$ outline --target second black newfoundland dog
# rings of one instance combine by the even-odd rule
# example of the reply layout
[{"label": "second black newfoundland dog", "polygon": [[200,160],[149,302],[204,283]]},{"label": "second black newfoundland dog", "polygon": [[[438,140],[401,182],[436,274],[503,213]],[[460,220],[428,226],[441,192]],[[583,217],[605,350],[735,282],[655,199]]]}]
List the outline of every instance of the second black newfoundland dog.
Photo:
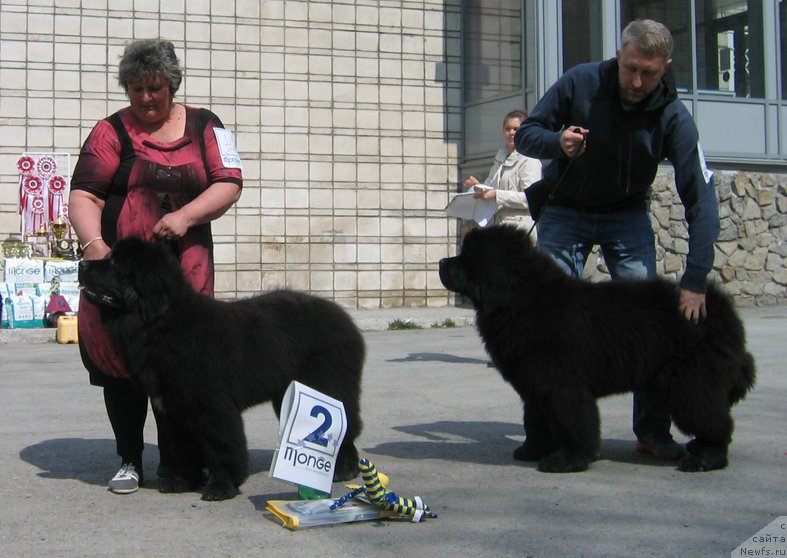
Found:
[{"label": "second black newfoundland dog", "polygon": [[358,473],[358,455],[354,441],[361,431],[360,404],[361,377],[365,354],[364,339],[348,314],[335,303],[302,293],[283,290],[231,302],[215,300],[195,292],[186,282],[179,263],[167,243],[148,243],[136,238],[119,239],[106,259],[80,262],[78,278],[86,296],[101,308],[102,316],[129,374],[167,416],[167,427],[178,433],[177,464],[172,464],[179,477],[187,481],[180,489],[170,487],[167,491],[186,490],[201,480],[203,466],[209,471],[202,498],[206,500],[222,500],[234,497],[248,475],[248,453],[241,411],[269,400],[278,416],[285,391],[293,379],[344,402],[348,422],[346,435],[339,452],[333,480],[348,480]]},{"label": "second black newfoundland dog", "polygon": [[477,328],[496,367],[524,400],[526,441],[514,454],[517,459],[538,461],[538,469],[547,472],[571,472],[585,470],[597,455],[600,443],[600,423],[596,398],[632,391],[645,392],[649,400],[662,402],[681,431],[694,437],[687,445],[687,453],[678,463],[679,470],[690,472],[725,468],[733,430],[730,407],[743,398],[755,382],[754,360],[745,347],[745,332],[730,300],[711,284],[706,297],[708,316],[697,325],[683,318],[678,309],[679,291],[676,285],[662,278],[595,283],[570,277],[547,255],[534,248],[524,231],[507,226],[471,230],[464,240],[460,255],[440,260],[440,278],[446,288],[469,298],[477,311]]}]

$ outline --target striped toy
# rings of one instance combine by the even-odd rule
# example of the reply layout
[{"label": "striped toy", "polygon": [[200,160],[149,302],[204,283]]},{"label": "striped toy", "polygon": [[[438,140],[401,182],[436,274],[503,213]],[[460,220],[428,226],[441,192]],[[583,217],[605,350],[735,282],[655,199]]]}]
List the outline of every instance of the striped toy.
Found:
[{"label": "striped toy", "polygon": [[411,517],[413,522],[419,522],[427,518],[436,518],[437,514],[431,511],[418,496],[412,499],[399,497],[394,492],[387,490],[386,485],[372,462],[364,458],[360,458],[359,465],[364,485],[333,502],[331,509],[336,509],[351,499],[364,493],[371,503],[385,510]]}]

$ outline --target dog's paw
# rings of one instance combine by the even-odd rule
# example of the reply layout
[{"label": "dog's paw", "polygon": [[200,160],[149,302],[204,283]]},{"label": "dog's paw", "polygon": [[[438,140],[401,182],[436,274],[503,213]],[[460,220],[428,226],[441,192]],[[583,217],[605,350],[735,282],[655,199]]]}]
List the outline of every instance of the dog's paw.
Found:
[{"label": "dog's paw", "polygon": [[201,499],[205,501],[221,501],[231,499],[240,493],[239,489],[233,485],[214,484],[208,484],[203,491]]},{"label": "dog's paw", "polygon": [[525,442],[521,446],[514,450],[513,455],[514,460],[530,462],[538,461],[546,455],[546,451],[532,443]]},{"label": "dog's paw", "polygon": [[338,482],[347,481],[357,477],[360,471],[357,462],[343,466],[339,466],[335,469],[334,474],[333,481]]},{"label": "dog's paw", "polygon": [[678,465],[678,470],[685,472],[701,472],[722,469],[727,466],[727,462],[726,458],[719,458],[711,460],[692,454],[688,454],[679,460]]},{"label": "dog's paw", "polygon": [[188,492],[193,489],[192,485],[185,477],[179,476],[170,476],[166,477],[159,478],[159,492],[164,493],[171,493],[171,494]]},{"label": "dog's paw", "polygon": [[678,469],[683,472],[700,472],[706,470],[704,469],[702,459],[694,455],[689,454],[681,458],[678,463]]},{"label": "dog's paw", "polygon": [[563,451],[559,451],[543,458],[538,462],[538,470],[542,472],[553,473],[566,473],[579,472],[587,470],[591,459],[576,455],[570,455]]}]

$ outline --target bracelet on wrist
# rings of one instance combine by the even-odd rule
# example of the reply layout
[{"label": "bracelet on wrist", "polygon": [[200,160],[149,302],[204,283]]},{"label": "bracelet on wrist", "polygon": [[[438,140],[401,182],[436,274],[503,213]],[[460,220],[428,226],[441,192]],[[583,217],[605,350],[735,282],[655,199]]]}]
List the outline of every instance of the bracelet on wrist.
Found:
[{"label": "bracelet on wrist", "polygon": [[90,245],[97,241],[102,240],[103,240],[103,236],[100,236],[93,238],[81,246],[81,250],[84,252]]}]

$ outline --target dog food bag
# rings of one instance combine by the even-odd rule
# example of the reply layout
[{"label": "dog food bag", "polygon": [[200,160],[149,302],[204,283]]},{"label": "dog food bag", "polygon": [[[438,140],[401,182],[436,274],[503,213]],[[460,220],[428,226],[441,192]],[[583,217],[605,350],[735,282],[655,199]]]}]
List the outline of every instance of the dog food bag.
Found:
[{"label": "dog food bag", "polygon": [[16,282],[13,286],[12,294],[18,295],[33,296],[38,296],[39,292],[37,283],[27,282]]},{"label": "dog food bag", "polygon": [[7,298],[9,317],[9,328],[35,328],[40,326],[42,322],[35,320],[34,302],[31,297],[24,295],[15,295]]},{"label": "dog food bag", "polygon": [[44,273],[44,281],[49,282],[54,280],[74,282],[78,281],[78,268],[79,262],[74,260],[50,260],[45,262]]},{"label": "dog food bag", "polygon": [[76,313],[78,311],[80,296],[80,291],[78,282],[64,282],[59,283],[57,294],[63,295],[70,307],[72,312]]},{"label": "dog food bag", "polygon": [[7,258],[5,261],[5,281],[9,283],[38,283],[44,281],[44,261],[24,258]]}]

